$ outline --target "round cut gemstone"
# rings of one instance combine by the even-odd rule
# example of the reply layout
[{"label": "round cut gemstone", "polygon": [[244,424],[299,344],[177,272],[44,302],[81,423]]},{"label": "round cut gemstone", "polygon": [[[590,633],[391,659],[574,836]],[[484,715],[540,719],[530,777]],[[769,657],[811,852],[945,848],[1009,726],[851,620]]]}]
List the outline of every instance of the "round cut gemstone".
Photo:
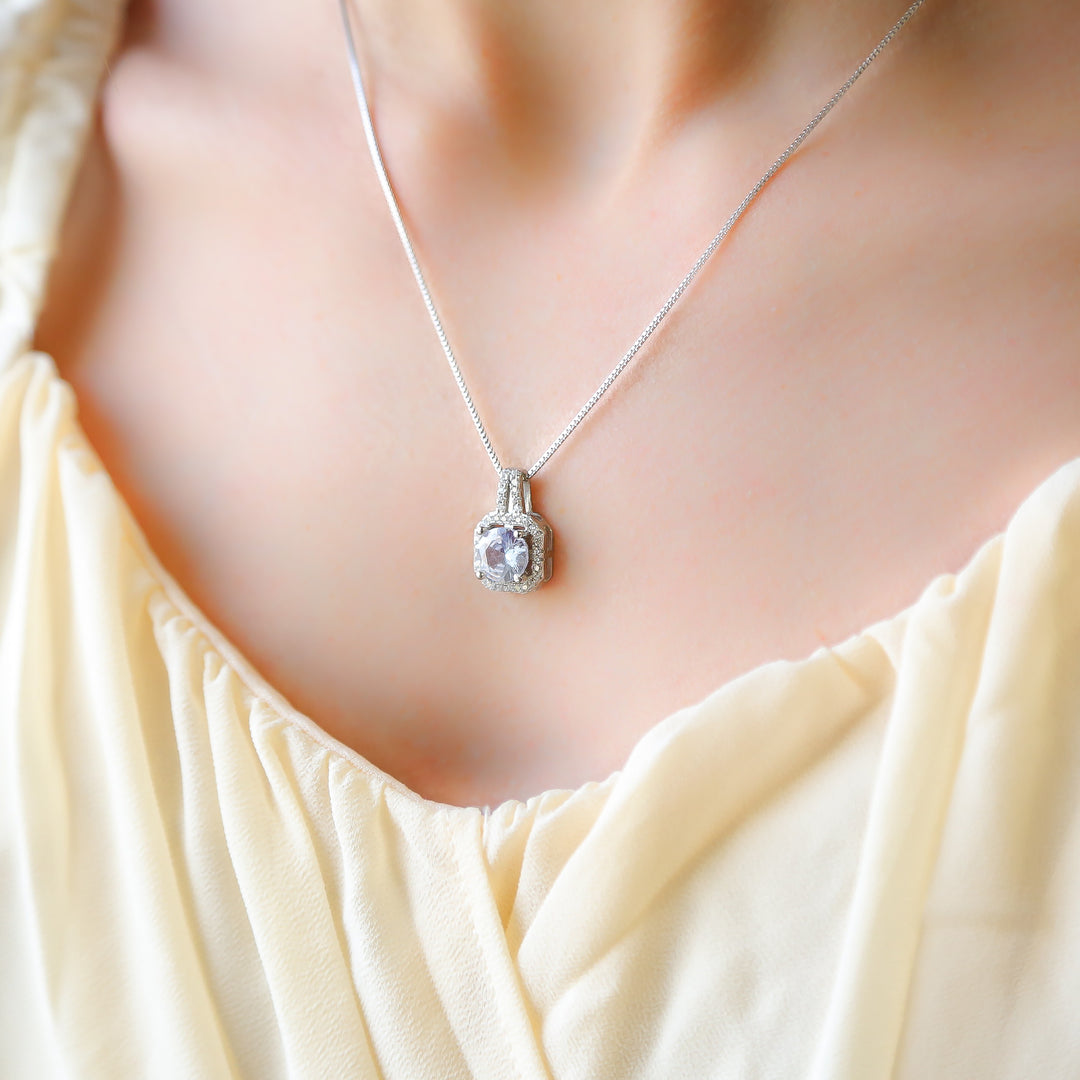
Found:
[{"label": "round cut gemstone", "polygon": [[528,566],[529,552],[525,537],[516,535],[511,528],[496,526],[483,532],[475,542],[474,566],[494,583],[502,584],[519,580]]}]

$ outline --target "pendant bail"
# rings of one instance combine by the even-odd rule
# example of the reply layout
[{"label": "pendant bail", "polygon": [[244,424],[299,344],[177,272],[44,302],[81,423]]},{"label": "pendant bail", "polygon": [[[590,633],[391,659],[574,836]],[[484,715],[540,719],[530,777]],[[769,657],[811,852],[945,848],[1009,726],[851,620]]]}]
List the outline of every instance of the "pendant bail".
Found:
[{"label": "pendant bail", "polygon": [[514,468],[502,468],[497,497],[497,510],[504,513],[521,514],[532,514],[530,483],[522,470]]}]

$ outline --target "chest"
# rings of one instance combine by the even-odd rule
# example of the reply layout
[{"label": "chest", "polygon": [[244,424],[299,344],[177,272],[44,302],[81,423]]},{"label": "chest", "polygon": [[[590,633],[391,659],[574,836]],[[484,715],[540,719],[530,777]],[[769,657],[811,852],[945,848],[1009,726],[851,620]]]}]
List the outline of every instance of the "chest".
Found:
[{"label": "chest", "polygon": [[[528,597],[489,593],[472,576],[472,527],[495,505],[496,477],[436,340],[357,137],[330,170],[318,125],[232,126],[207,115],[179,147],[155,141],[144,113],[121,109],[95,135],[74,195],[38,341],[76,389],[83,426],[163,561],[208,616],[301,711],[425,796],[475,805],[606,776],[650,725],[753,665],[834,642],[912,602],[935,574],[957,569],[1056,465],[1080,453],[1077,201],[1052,166],[1062,147],[1049,141],[1009,155],[956,131],[940,141],[859,144],[860,125],[803,153],[769,185],[633,363],[532,481],[533,503],[554,529],[554,577]],[[494,199],[465,198],[458,182],[416,191],[418,249],[475,402],[504,465],[528,468],[605,378],[760,172],[681,170],[675,158],[667,171],[611,205],[541,201],[524,217]]]}]

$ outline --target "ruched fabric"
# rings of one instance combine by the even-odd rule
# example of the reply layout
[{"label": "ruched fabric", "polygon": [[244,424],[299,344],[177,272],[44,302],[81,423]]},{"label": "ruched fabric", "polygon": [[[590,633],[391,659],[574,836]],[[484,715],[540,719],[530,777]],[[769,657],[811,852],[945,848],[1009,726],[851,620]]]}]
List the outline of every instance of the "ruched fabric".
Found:
[{"label": "ruched fabric", "polygon": [[64,207],[123,7],[118,0],[0,0],[0,1076],[8,1080],[317,1080],[885,1080],[1070,1080],[1080,1069],[1080,458],[1050,474],[958,572],[941,572],[910,607],[804,659],[766,663],[655,723],[618,771],[602,780],[481,811],[422,799],[294,710],[199,611],[157,559],[79,425],[77,399],[50,356],[30,346]]}]

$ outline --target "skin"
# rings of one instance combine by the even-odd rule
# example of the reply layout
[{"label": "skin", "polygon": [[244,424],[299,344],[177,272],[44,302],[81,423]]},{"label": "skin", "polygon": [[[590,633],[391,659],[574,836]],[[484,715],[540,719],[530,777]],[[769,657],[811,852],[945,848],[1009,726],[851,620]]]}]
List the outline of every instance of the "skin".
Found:
[{"label": "skin", "polygon": [[[471,528],[494,503],[495,476],[430,326],[368,158],[335,3],[166,0],[133,5],[102,91],[100,116],[75,186],[37,340],[76,390],[84,429],[164,565],[263,677],[328,732],[428,799],[476,807],[605,778],[660,719],[767,660],[800,658],[909,606],[937,574],[959,570],[1036,486],[1080,451],[1080,8],[1066,0],[929,0],[754,202],[649,344],[533,481],[534,505],[555,528],[555,578],[527,598],[488,593],[471,575]],[[903,0],[595,0],[573,14],[538,0],[357,0],[354,17],[384,154],[451,341],[503,463],[530,466],[605,377],[745,194],[904,10]]]}]

